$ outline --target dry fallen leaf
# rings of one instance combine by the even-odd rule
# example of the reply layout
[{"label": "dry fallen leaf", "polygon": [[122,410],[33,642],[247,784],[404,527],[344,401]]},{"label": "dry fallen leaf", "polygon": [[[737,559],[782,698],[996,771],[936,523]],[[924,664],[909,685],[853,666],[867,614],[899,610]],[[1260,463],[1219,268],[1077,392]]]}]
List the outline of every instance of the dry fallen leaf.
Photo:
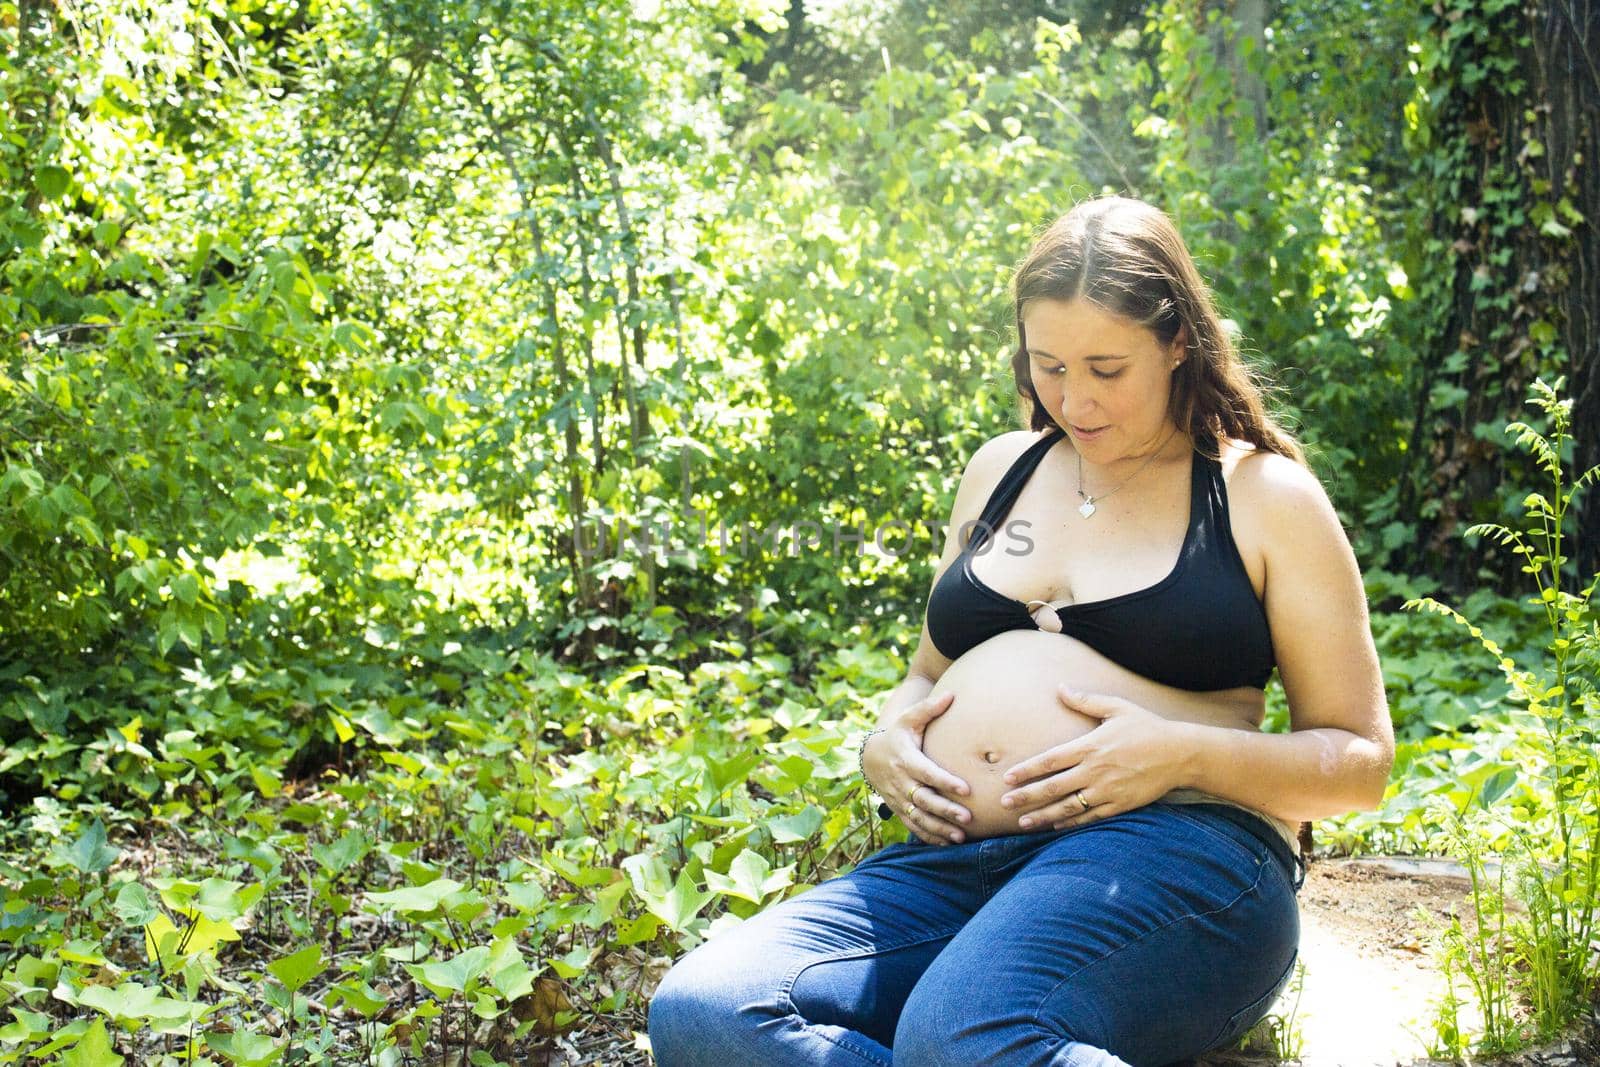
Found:
[{"label": "dry fallen leaf", "polygon": [[522,1022],[534,1021],[534,1032],[549,1036],[559,1032],[555,1017],[560,1013],[572,1010],[572,1006],[560,981],[549,977],[542,977],[536,980],[533,992],[515,1000],[510,1008],[515,1017]]}]

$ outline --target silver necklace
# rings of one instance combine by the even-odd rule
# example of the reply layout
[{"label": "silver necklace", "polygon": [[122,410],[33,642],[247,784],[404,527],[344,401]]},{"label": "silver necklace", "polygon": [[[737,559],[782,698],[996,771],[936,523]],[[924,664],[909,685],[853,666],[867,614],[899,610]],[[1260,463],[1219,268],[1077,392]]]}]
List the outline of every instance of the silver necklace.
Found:
[{"label": "silver necklace", "polygon": [[1097,511],[1097,503],[1114,494],[1141,474],[1165,448],[1177,431],[1176,426],[1157,448],[1134,473],[1106,492],[1096,495],[1087,494],[1083,488],[1083,464],[1081,452],[1077,452],[1078,481],[1077,494],[1082,502],[1077,510],[1084,519],[1090,519]]}]

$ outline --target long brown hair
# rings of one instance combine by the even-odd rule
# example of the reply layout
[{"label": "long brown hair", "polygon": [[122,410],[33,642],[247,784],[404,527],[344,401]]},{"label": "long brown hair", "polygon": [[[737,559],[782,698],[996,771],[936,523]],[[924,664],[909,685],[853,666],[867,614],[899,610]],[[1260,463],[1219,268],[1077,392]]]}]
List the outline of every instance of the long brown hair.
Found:
[{"label": "long brown hair", "polygon": [[1105,311],[1124,316],[1152,330],[1164,347],[1184,332],[1187,357],[1175,371],[1168,409],[1176,425],[1188,431],[1198,450],[1214,459],[1220,455],[1220,438],[1234,438],[1305,464],[1304,453],[1295,438],[1268,413],[1264,399],[1266,384],[1245,364],[1219,318],[1209,287],[1201,279],[1185,242],[1164,211],[1141,201],[1115,196],[1084,200],[1042,232],[1016,270],[1012,283],[1018,341],[1011,363],[1025,423],[1035,431],[1055,425],[1033,392],[1022,313],[1029,301],[1085,299]]}]

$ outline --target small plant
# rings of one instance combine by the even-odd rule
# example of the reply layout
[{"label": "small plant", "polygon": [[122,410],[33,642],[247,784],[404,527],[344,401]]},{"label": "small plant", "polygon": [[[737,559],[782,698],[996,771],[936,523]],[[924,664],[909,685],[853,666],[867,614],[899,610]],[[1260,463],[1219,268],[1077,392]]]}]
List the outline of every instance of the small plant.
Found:
[{"label": "small plant", "polygon": [[[1456,1060],[1463,1058],[1470,1050],[1470,1042],[1460,1013],[1467,1004],[1457,993],[1457,976],[1463,965],[1467,938],[1457,917],[1453,917],[1436,946],[1435,954],[1445,985],[1443,993],[1432,1005],[1431,1036],[1420,1036],[1430,1058]],[[1424,909],[1418,909],[1416,917],[1420,925],[1437,928],[1438,921]]]},{"label": "small plant", "polygon": [[[1532,399],[1549,424],[1548,436],[1520,421],[1506,428],[1551,479],[1552,494],[1530,493],[1523,502],[1528,524],[1520,531],[1495,523],[1469,528],[1468,536],[1487,536],[1524,558],[1523,572],[1532,576],[1538,593],[1533,599],[1549,629],[1544,658],[1531,669],[1517,662],[1461,613],[1428,597],[1409,601],[1405,607],[1441,613],[1457,622],[1498,661],[1514,703],[1526,706],[1497,731],[1481,731],[1474,747],[1484,761],[1500,765],[1475,791],[1473,803],[1446,811],[1448,850],[1463,862],[1471,879],[1477,916],[1473,935],[1454,922],[1443,939],[1447,965],[1458,966],[1475,989],[1484,1018],[1482,1051],[1506,1051],[1534,1036],[1548,1037],[1560,1032],[1589,1001],[1600,978],[1600,961],[1593,953],[1600,882],[1600,755],[1595,748],[1600,706],[1591,670],[1600,640],[1591,602],[1600,574],[1578,593],[1568,590],[1563,525],[1576,493],[1600,478],[1600,466],[1567,483],[1562,455],[1570,440],[1571,401],[1559,399],[1560,379],[1553,386],[1537,381]],[[1454,1010],[1441,1010],[1440,1044],[1457,1051],[1463,1045]],[[1508,891],[1520,898],[1527,914],[1510,915],[1505,905]],[[1490,884],[1491,852],[1500,852],[1506,861]]]},{"label": "small plant", "polygon": [[1239,1047],[1242,1052],[1268,1054],[1280,1061],[1297,1062],[1304,1054],[1304,1036],[1299,1024],[1298,1013],[1304,985],[1305,962],[1301,959],[1296,961],[1292,978],[1277,1003],[1282,1005],[1287,997],[1288,1007],[1286,1012],[1274,1011],[1263,1017],[1242,1040]]}]

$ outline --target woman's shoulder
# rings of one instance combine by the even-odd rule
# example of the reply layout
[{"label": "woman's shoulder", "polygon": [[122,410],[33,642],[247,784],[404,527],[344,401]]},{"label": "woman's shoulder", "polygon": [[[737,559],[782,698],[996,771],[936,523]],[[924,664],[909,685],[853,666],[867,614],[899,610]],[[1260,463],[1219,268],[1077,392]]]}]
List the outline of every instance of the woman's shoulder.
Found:
[{"label": "woman's shoulder", "polygon": [[1293,458],[1235,439],[1223,439],[1219,444],[1221,465],[1228,484],[1231,498],[1240,494],[1262,498],[1263,503],[1305,503],[1309,497],[1326,499],[1326,492],[1313,472]]},{"label": "woman's shoulder", "polygon": [[1008,470],[1023,454],[1027,449],[1047,435],[1049,431],[1015,430],[999,434],[985,441],[972,453],[962,473],[957,498],[957,510],[971,510],[981,504],[981,500],[986,499]]},{"label": "woman's shoulder", "polygon": [[965,463],[968,474],[981,476],[993,469],[996,477],[1039,441],[1051,434],[1049,430],[1009,430],[1003,434],[996,434],[981,445]]},{"label": "woman's shoulder", "polygon": [[1265,542],[1294,539],[1313,530],[1342,529],[1326,490],[1313,472],[1293,458],[1239,441],[1223,440],[1220,459],[1228,493],[1230,516],[1235,527],[1247,526]]}]

